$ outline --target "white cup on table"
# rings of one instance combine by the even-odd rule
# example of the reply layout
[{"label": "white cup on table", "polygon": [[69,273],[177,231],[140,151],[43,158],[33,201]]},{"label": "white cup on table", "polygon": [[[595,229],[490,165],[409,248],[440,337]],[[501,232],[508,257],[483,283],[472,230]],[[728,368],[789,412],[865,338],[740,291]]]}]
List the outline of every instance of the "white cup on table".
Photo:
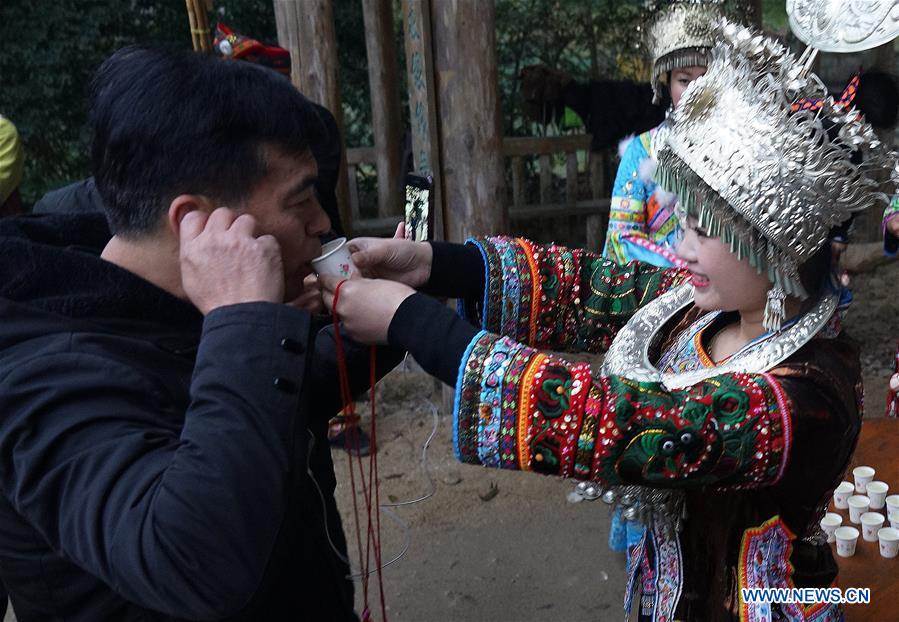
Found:
[{"label": "white cup on table", "polygon": [[852,482],[840,482],[840,484],[833,492],[833,506],[839,510],[844,510],[849,507],[848,503],[849,499],[855,491],[855,486],[852,485]]},{"label": "white cup on table", "polygon": [[865,494],[867,484],[873,480],[876,470],[869,466],[859,466],[854,468],[852,472],[854,477],[855,488],[856,494]]},{"label": "white cup on table", "polygon": [[849,513],[851,523],[860,524],[861,520],[861,515],[869,510],[870,504],[870,500],[867,496],[861,495],[854,495],[848,498]]},{"label": "white cup on table", "polygon": [[890,527],[899,529],[899,510],[888,511],[888,519],[890,523]]},{"label": "white cup on table", "polygon": [[858,529],[850,526],[840,526],[835,531],[837,554],[842,557],[850,557],[855,554],[856,546],[859,535]]},{"label": "white cup on table", "polygon": [[888,514],[895,511],[899,511],[899,494],[890,494],[885,499],[885,504]]},{"label": "white cup on table", "polygon": [[842,515],[835,513],[829,512],[821,519],[820,524],[822,529],[827,537],[827,542],[831,543],[835,542],[835,537],[834,533],[837,528],[841,526],[842,522]]},{"label": "white cup on table", "polygon": [[889,489],[888,485],[882,481],[870,481],[866,487],[866,493],[870,500],[870,508],[873,510],[879,510],[884,507],[886,495]]},{"label": "white cup on table", "polygon": [[[838,485],[833,494],[834,500],[834,506],[838,509],[848,509],[848,498],[854,493],[855,489],[853,483],[847,481],[843,481]],[[898,501],[899,499],[899,495],[896,495]]]},{"label": "white cup on table", "polygon": [[882,557],[889,558],[895,558],[899,552],[899,530],[891,527],[883,527],[878,532],[878,537],[880,553]]},{"label": "white cup on table", "polygon": [[863,538],[865,541],[874,542],[878,540],[878,531],[883,527],[885,520],[884,516],[878,512],[866,512],[861,515],[862,533]]}]

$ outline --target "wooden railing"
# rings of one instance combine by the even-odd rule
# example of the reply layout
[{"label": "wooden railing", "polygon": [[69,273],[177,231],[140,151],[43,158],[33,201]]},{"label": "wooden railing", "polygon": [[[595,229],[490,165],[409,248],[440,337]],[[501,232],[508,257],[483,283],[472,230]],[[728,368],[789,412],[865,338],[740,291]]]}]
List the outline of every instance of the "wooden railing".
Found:
[{"label": "wooden railing", "polygon": [[[503,144],[510,194],[509,219],[513,233],[542,241],[554,241],[598,250],[602,246],[609,209],[613,159],[610,152],[590,152],[590,135],[569,135],[556,137],[527,137],[505,138]],[[362,169],[374,166],[376,154],[372,147],[348,149],[347,154],[353,232],[357,235],[382,235],[392,233],[398,218],[365,218],[361,215],[359,181]]]}]

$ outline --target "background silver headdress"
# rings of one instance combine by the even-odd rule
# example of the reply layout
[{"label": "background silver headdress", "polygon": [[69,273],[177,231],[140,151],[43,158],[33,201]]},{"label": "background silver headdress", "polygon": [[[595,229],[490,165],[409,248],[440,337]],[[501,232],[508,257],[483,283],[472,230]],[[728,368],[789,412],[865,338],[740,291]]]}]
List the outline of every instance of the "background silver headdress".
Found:
[{"label": "background silver headdress", "polygon": [[654,97],[653,103],[659,103],[665,85],[661,78],[668,72],[680,68],[698,65],[706,66],[710,58],[710,51],[717,39],[714,34],[715,24],[724,16],[722,0],[677,0],[660,4],[655,10],[647,27],[646,44],[653,61],[652,82]]},{"label": "background silver headdress", "polygon": [[[722,20],[716,28],[720,42],[714,47],[707,73],[691,83],[671,117],[669,133],[658,154],[657,180],[665,188],[678,194],[681,210],[698,218],[700,226],[724,241],[739,258],[746,258],[775,284],[775,292],[807,297],[799,277],[799,266],[828,241],[830,229],[885,196],[879,193],[878,171],[896,169],[896,158],[853,109],[843,109],[829,96],[819,78],[808,71],[811,53],[796,59],[783,45],[748,29]],[[821,99],[820,110],[792,111],[791,104],[801,98]]]}]

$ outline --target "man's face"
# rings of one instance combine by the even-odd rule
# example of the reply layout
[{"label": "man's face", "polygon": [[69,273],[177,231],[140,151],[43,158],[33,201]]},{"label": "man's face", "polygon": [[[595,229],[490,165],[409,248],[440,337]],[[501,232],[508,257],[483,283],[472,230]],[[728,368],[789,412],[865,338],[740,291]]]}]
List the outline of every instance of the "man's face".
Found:
[{"label": "man's face", "polygon": [[273,235],[280,245],[285,273],[285,301],[294,300],[303,290],[303,278],[312,272],[311,261],[321,254],[321,246],[319,238],[330,230],[331,222],[319,203],[314,186],[318,171],[316,161],[310,152],[299,158],[284,154],[279,148],[268,147],[263,150],[269,172],[248,198],[243,211],[254,216],[258,223],[257,235]]}]

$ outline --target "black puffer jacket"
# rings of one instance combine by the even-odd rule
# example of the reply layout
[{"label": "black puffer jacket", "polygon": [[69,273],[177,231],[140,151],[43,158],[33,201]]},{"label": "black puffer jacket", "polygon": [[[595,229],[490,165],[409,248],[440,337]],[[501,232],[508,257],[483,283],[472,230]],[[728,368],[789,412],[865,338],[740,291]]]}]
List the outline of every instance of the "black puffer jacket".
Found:
[{"label": "black puffer jacket", "polygon": [[[316,331],[310,314],[282,305],[255,303],[219,308],[204,318],[191,306],[97,256],[110,236],[102,216],[51,216],[0,221],[0,572],[19,620],[165,620],[169,619],[314,620],[355,620],[346,568],[328,542],[345,554],[345,542],[333,496],[335,483],[326,434],[327,420],[340,408],[332,331]],[[350,377],[363,384],[368,379],[368,349],[349,346]],[[379,364],[385,371],[399,360],[399,352],[380,352]]]}]

